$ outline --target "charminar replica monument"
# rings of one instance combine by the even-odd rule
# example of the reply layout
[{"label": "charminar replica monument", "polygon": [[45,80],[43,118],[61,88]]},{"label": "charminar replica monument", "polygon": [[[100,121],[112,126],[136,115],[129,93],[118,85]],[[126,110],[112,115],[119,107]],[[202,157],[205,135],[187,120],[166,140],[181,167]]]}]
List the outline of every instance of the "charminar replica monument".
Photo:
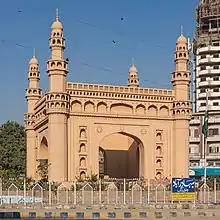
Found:
[{"label": "charminar replica monument", "polygon": [[92,174],[97,174],[101,177],[124,178],[134,178],[143,177],[147,179],[159,179],[177,177],[188,177],[189,169],[188,154],[189,122],[192,112],[188,92],[190,81],[190,73],[188,68],[189,56],[186,38],[181,34],[176,43],[175,61],[176,69],[172,74],[173,89],[169,90],[165,89],[139,88],[138,72],[133,62],[130,68],[128,76],[128,85],[121,86],[67,82],[68,62],[64,57],[65,43],[63,26],[59,20],[57,14],[56,21],[52,24],[49,42],[52,57],[47,61],[47,70],[49,81],[48,93],[43,94],[39,84],[40,80],[39,64],[35,54],[29,63],[28,77],[29,85],[26,91],[28,110],[25,116],[25,121],[27,137],[27,176],[36,179],[40,178],[37,169],[39,162],[43,160],[48,163],[48,176],[50,181],[72,181],[77,177],[83,178]]}]

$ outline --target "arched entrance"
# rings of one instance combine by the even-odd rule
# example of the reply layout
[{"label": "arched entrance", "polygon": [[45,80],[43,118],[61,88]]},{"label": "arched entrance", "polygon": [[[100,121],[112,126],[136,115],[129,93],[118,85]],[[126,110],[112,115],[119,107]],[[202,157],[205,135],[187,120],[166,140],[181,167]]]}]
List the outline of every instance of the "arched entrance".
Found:
[{"label": "arched entrance", "polygon": [[120,133],[115,133],[107,136],[102,140],[99,146],[99,173],[100,177],[107,176],[111,178],[138,178],[143,175],[144,159],[143,161],[144,156],[144,152],[143,143],[136,137],[132,135],[122,132],[118,132]]},{"label": "arched entrance", "polygon": [[43,137],[40,143],[39,149],[38,152],[38,166],[37,164],[38,177],[41,179],[47,179],[48,177],[48,166],[49,168],[48,159],[48,142],[46,138],[44,137]]}]

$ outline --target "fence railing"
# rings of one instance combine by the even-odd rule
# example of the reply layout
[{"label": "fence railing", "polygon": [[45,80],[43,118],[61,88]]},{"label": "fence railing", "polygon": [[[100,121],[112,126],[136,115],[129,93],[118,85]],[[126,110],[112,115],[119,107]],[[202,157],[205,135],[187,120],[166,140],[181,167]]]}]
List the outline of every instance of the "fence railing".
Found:
[{"label": "fence railing", "polygon": [[[172,199],[171,184],[169,183],[154,183],[152,184],[150,180],[128,180],[124,179],[122,180],[118,180],[106,181],[102,180],[92,181],[80,181],[60,183],[44,183],[36,182],[31,185],[25,182],[22,184],[18,184],[11,181],[0,185],[0,204],[2,205],[7,204],[38,205],[53,205],[57,204],[64,205],[66,204],[71,205],[109,205],[148,204],[158,204],[173,203]],[[205,184],[202,182],[196,184],[196,197],[194,203],[220,203],[220,184],[214,180]]]}]

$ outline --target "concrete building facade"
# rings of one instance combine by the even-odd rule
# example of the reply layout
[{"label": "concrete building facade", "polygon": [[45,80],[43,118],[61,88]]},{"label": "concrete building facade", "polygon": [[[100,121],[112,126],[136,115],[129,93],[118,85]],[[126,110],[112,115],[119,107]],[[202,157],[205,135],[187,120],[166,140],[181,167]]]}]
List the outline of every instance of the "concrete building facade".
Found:
[{"label": "concrete building facade", "polygon": [[[220,9],[220,0],[211,0],[207,1],[201,0],[197,8],[197,23],[196,38],[194,43],[195,79],[195,109],[196,111],[190,123],[190,165],[193,167],[199,167],[204,166],[204,158],[206,154],[207,166],[220,166],[220,94],[220,39],[219,35]],[[209,111],[209,132],[207,142],[207,149],[204,149],[204,142],[201,130],[203,122],[204,113],[207,107]],[[208,93],[208,106],[206,106],[206,97]]]},{"label": "concrete building facade", "polygon": [[188,68],[189,56],[186,38],[181,34],[177,40],[174,56],[176,64],[176,69],[172,74],[173,89],[168,90],[164,89],[140,88],[139,83],[138,72],[133,61],[129,70],[128,85],[120,86],[67,82],[68,62],[64,57],[65,43],[63,26],[59,20],[57,14],[56,21],[52,24],[49,42],[52,57],[47,62],[47,69],[49,81],[49,90],[43,95],[39,84],[40,78],[39,63],[35,55],[30,61],[28,75],[29,86],[26,90],[26,94],[28,109],[25,118],[27,137],[27,176],[35,179],[39,179],[38,164],[43,160],[48,163],[48,174],[49,180],[58,181],[72,181],[78,176],[83,178],[92,174],[97,174],[101,177],[107,176],[115,178],[135,178],[142,177],[150,179],[159,179],[175,177],[189,177],[189,152],[188,148],[189,138],[189,123],[192,112],[192,104],[188,96],[188,92],[190,81],[190,73]]}]

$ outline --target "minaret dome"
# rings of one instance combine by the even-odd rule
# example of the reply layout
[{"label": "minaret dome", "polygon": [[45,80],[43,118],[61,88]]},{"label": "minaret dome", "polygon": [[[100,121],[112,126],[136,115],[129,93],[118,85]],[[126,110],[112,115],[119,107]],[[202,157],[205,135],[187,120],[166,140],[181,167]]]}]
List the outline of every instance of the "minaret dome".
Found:
[{"label": "minaret dome", "polygon": [[132,58],[132,64],[129,70],[128,85],[128,86],[135,87],[139,87],[139,83],[138,74],[137,70],[134,64],[134,58]]},{"label": "minaret dome", "polygon": [[182,33],[177,40],[176,44],[187,44],[187,41],[186,37],[182,36],[184,35]]},{"label": "minaret dome", "polygon": [[63,30],[63,26],[61,22],[59,20],[58,9],[56,9],[56,21],[52,24],[51,29],[58,29]]}]

